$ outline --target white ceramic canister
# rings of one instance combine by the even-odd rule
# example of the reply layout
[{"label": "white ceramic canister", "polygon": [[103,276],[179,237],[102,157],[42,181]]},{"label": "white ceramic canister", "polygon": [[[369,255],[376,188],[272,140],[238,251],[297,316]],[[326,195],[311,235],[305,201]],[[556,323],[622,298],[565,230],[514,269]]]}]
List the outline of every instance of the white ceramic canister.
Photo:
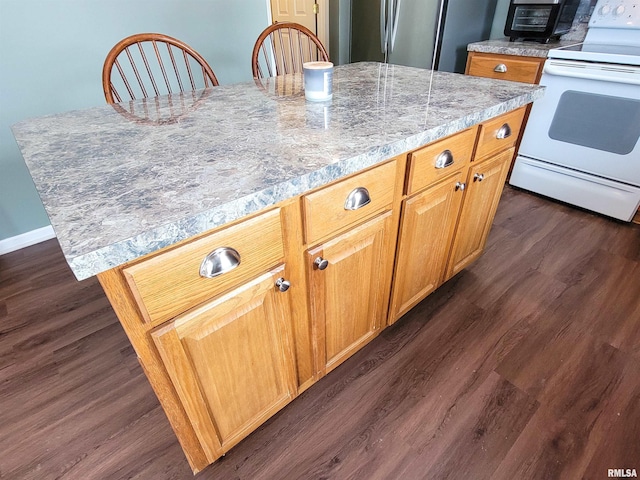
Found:
[{"label": "white ceramic canister", "polygon": [[332,99],[332,89],[333,63],[321,61],[315,62],[306,62],[303,64],[305,99],[312,101],[324,101]]}]

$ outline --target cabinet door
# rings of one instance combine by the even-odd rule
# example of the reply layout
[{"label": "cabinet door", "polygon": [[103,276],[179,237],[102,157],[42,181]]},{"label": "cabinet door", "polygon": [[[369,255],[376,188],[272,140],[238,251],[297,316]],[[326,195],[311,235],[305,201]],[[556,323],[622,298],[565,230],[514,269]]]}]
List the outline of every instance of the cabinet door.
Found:
[{"label": "cabinet door", "polygon": [[483,250],[491,227],[513,155],[515,150],[511,148],[475,165],[470,168],[462,207],[448,264],[446,279],[450,278],[479,257]]},{"label": "cabinet door", "polygon": [[395,271],[390,320],[395,321],[439,286],[442,281],[463,196],[463,192],[459,184],[463,182],[467,171],[459,172],[449,179],[433,186],[421,193],[405,200],[403,207],[400,236]]},{"label": "cabinet door", "polygon": [[291,311],[289,293],[280,291],[276,285],[277,279],[284,276],[284,267],[279,267],[177,318],[167,325],[153,331],[152,336],[178,394],[203,446],[209,455],[228,450],[292,399],[295,394],[295,371],[290,339]]},{"label": "cabinet door", "polygon": [[[391,238],[392,212],[387,212],[307,252],[310,284],[310,301],[314,325],[319,366],[328,372],[364,345],[375,336],[384,323],[389,298],[393,242]],[[328,262],[318,266],[315,260]]]}]

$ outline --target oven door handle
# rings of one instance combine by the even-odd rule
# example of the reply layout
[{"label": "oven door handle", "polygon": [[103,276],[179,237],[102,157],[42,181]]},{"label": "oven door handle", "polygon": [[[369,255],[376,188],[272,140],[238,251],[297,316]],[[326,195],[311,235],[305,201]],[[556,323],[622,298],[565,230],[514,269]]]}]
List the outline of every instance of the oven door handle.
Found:
[{"label": "oven door handle", "polygon": [[616,67],[616,71],[610,71],[599,69],[580,66],[567,62],[546,62],[543,71],[546,74],[565,77],[569,77],[590,80],[612,82],[636,85],[640,85],[640,69],[632,67]]}]

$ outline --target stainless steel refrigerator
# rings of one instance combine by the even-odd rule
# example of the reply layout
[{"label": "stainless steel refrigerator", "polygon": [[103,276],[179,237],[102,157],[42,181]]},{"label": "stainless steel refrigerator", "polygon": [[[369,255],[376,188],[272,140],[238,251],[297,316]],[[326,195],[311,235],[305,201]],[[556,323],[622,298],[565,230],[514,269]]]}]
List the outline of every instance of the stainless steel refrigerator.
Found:
[{"label": "stainless steel refrigerator", "polygon": [[378,61],[424,68],[431,68],[434,55],[436,70],[464,73],[467,54],[466,46],[470,43],[489,39],[496,6],[498,0],[352,0],[351,4],[350,61]]}]

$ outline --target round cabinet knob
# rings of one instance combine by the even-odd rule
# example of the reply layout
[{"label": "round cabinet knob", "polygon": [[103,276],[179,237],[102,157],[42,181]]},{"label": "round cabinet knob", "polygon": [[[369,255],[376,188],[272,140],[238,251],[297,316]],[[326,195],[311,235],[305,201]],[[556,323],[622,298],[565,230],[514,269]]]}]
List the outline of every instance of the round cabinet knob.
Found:
[{"label": "round cabinet knob", "polygon": [[475,173],[473,179],[474,177],[474,181],[482,182],[480,181],[484,180],[484,174],[479,173]]},{"label": "round cabinet knob", "polygon": [[276,280],[275,285],[279,290],[281,292],[285,292],[289,289],[291,285],[290,282],[281,277]]},{"label": "round cabinet knob", "polygon": [[621,15],[625,12],[625,8],[624,5],[618,5],[614,10],[614,14],[617,15]]},{"label": "round cabinet knob", "polygon": [[327,268],[329,264],[328,260],[324,259],[321,257],[317,257],[314,261],[314,266],[319,270],[323,270]]},{"label": "round cabinet knob", "polygon": [[601,15],[606,15],[610,13],[611,9],[611,8],[609,5],[605,4],[605,5],[601,7],[600,12]]},{"label": "round cabinet knob", "polygon": [[462,191],[466,188],[466,184],[461,182],[456,182],[455,186],[455,190],[458,191],[458,190]]}]

